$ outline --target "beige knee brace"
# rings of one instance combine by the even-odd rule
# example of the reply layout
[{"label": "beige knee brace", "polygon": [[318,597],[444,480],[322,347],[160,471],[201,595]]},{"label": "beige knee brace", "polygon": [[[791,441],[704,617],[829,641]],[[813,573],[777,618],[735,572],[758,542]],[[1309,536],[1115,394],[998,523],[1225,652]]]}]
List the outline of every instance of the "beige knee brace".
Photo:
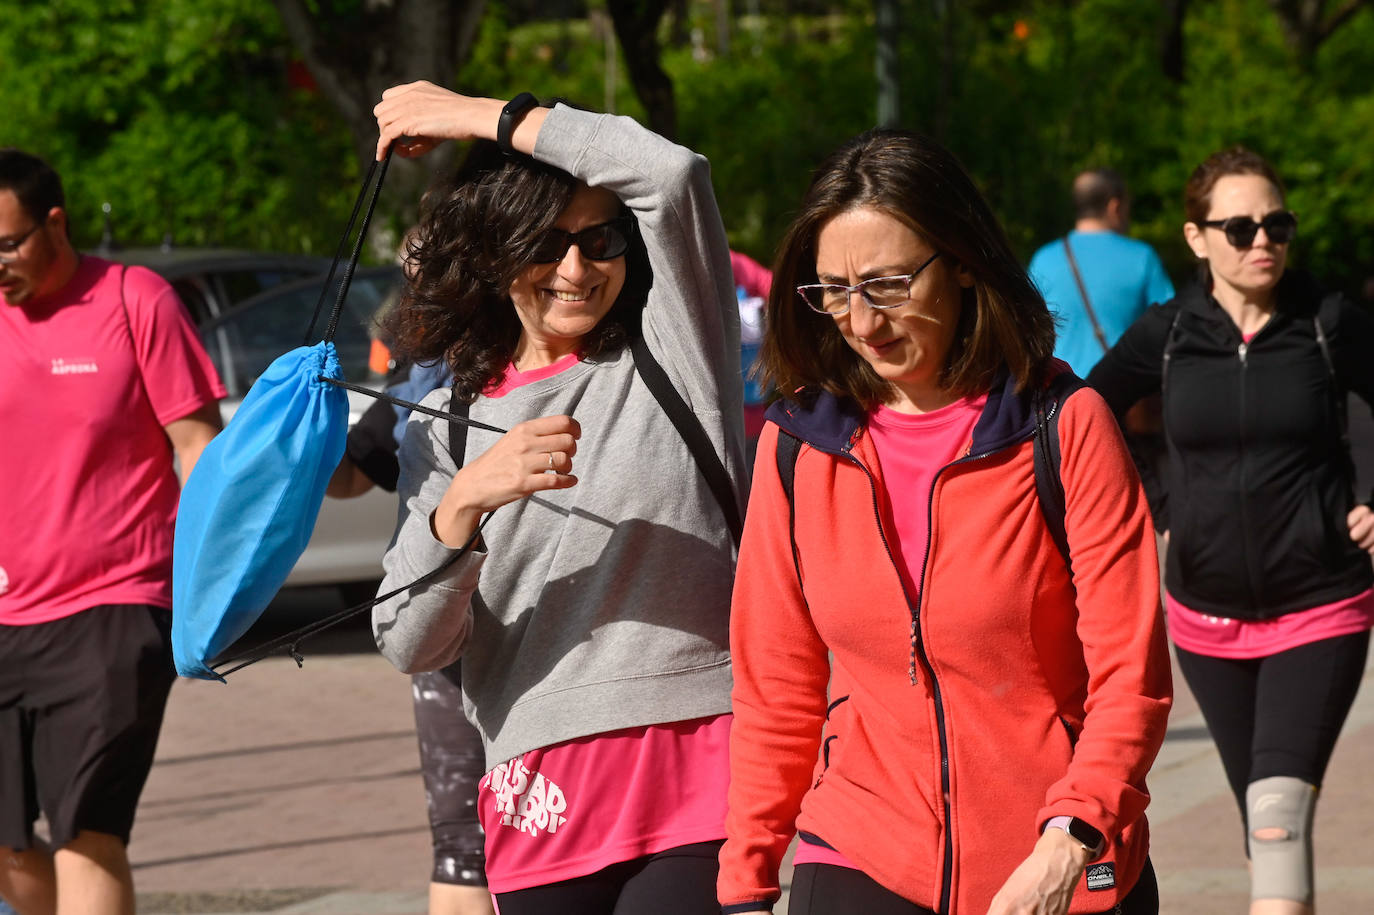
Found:
[{"label": "beige knee brace", "polygon": [[1310,904],[1313,898],[1313,861],[1311,832],[1318,788],[1294,777],[1274,776],[1251,783],[1246,792],[1249,831],[1248,844],[1252,868],[1251,899],[1285,899]]}]

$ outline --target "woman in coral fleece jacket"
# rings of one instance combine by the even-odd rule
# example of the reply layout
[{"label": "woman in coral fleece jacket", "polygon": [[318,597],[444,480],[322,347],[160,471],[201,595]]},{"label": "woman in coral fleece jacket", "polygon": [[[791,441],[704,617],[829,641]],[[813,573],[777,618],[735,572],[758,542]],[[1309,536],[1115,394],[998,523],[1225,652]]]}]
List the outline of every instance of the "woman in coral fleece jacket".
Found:
[{"label": "woman in coral fleece jacket", "polygon": [[[718,890],[724,913],[768,911],[779,896],[779,865],[794,834],[801,834],[788,910],[794,915],[1155,913],[1159,897],[1148,859],[1145,775],[1162,741],[1172,697],[1153,536],[1144,494],[1111,414],[1095,393],[1079,386],[1058,403],[1044,395],[1050,378],[1065,368],[1052,360],[1053,321],[973,182],[949,153],[919,136],[880,129],[851,140],[821,166],[782,247],[767,316],[764,369],[774,388],[797,393],[771,407],[761,443],[734,593],[731,640],[735,674],[729,809]],[[1056,416],[1071,572],[1042,512],[1032,468],[1036,423],[1048,411]]]}]

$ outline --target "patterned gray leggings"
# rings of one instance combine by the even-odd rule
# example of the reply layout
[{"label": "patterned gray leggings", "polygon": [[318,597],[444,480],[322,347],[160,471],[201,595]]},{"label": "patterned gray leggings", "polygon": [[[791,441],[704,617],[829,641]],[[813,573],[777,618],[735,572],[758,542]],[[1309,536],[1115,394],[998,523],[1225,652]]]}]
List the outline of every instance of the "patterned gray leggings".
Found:
[{"label": "patterned gray leggings", "polygon": [[480,735],[463,714],[459,662],[441,670],[412,675],[412,691],[421,765],[425,787],[434,858],[431,882],[486,887],[484,837],[477,813],[478,785],[484,773],[484,753]]}]

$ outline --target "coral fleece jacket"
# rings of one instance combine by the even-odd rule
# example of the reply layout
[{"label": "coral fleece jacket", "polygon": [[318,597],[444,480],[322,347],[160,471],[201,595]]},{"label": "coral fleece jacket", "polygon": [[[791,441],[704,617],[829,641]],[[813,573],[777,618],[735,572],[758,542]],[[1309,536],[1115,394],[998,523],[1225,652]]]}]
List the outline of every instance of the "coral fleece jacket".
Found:
[{"label": "coral fleece jacket", "polygon": [[[967,454],[939,471],[929,497],[929,541],[919,595],[907,594],[888,547],[892,518],[878,461],[860,410],[824,394],[808,408],[786,401],[773,405],[762,437],[733,599],[731,643],[735,667],[729,810],[718,888],[725,912],[767,910],[779,896],[778,867],[796,829],[821,838],[879,883],[913,902],[950,915],[984,915],[993,896],[1034,845],[1047,820],[1059,814],[1085,819],[1108,839],[1091,887],[1081,878],[1070,912],[1108,911],[1135,884],[1148,852],[1145,775],[1162,743],[1172,696],[1153,535],[1143,492],[1112,415],[1095,391],[1080,389],[1062,403],[1058,426],[1072,576],[1054,544],[1037,500],[1031,447],[1036,415],[1029,398],[999,380],[975,425]],[[774,457],[780,427],[803,441],[795,467],[795,512],[783,491]]]}]

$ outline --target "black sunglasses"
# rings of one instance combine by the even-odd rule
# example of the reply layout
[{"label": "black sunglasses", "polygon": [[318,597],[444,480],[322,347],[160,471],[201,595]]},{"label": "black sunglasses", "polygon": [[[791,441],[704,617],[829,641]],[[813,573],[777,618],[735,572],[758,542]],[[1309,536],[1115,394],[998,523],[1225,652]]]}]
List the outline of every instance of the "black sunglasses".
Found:
[{"label": "black sunglasses", "polygon": [[1242,249],[1251,247],[1258,231],[1262,226],[1268,239],[1275,244],[1286,244],[1294,237],[1297,226],[1297,218],[1291,211],[1276,211],[1268,214],[1258,223],[1248,216],[1239,216],[1216,220],[1205,220],[1199,225],[1222,229],[1229,243],[1234,247]]},{"label": "black sunglasses", "polygon": [[575,233],[571,233],[557,229],[549,229],[538,240],[530,257],[532,263],[553,263],[561,261],[565,257],[569,247],[575,244],[583,256],[592,260],[604,261],[620,257],[628,250],[633,224],[628,217],[622,216],[612,221],[592,226]]}]

